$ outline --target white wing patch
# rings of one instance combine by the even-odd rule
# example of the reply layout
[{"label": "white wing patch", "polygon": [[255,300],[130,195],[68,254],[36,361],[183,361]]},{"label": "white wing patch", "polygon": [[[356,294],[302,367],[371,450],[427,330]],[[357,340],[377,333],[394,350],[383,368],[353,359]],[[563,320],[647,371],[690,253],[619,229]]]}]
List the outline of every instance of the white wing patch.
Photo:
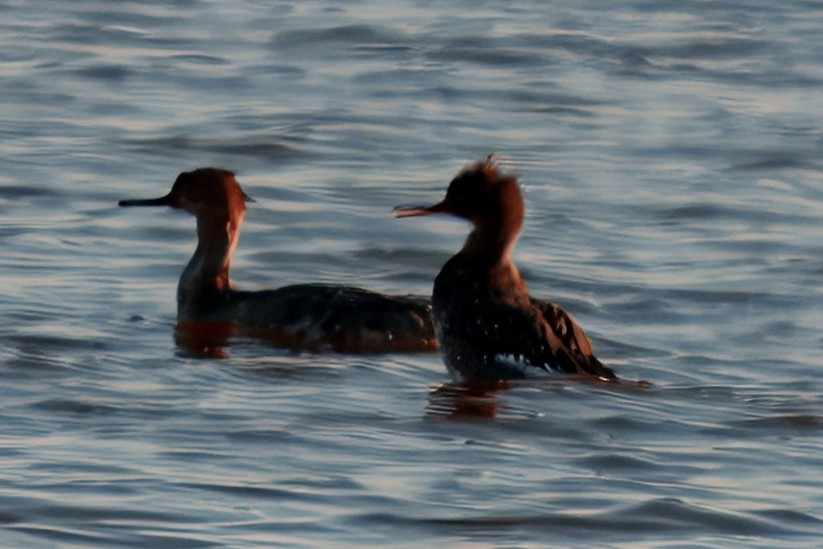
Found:
[{"label": "white wing patch", "polygon": [[494,355],[495,362],[504,367],[524,373],[536,373],[536,369],[535,365],[528,361],[524,354],[516,355],[512,353],[504,354],[503,352],[498,354]]}]

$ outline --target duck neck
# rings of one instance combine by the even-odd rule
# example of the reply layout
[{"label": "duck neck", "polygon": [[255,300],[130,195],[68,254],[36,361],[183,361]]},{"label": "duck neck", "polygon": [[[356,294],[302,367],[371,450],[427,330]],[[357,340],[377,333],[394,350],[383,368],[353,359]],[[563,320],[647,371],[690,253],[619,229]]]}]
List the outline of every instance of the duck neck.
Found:
[{"label": "duck neck", "polygon": [[229,275],[230,262],[238,241],[239,234],[243,219],[243,214],[235,216],[228,215],[212,217],[198,216],[197,222],[198,244],[194,254],[181,276],[178,288],[178,316],[188,320],[192,317],[202,316],[195,313],[199,306],[208,303],[217,296],[228,293],[232,287]]},{"label": "duck neck", "polygon": [[486,221],[476,224],[466,241],[463,248],[464,252],[483,261],[491,266],[511,263],[511,254],[519,235],[519,226],[511,226],[499,221]]},{"label": "duck neck", "polygon": [[478,226],[470,233],[462,252],[474,266],[481,269],[477,272],[483,284],[487,284],[494,298],[518,307],[526,306],[528,302],[528,290],[520,274],[511,257],[512,251],[519,236],[519,226],[500,224],[484,224]]}]

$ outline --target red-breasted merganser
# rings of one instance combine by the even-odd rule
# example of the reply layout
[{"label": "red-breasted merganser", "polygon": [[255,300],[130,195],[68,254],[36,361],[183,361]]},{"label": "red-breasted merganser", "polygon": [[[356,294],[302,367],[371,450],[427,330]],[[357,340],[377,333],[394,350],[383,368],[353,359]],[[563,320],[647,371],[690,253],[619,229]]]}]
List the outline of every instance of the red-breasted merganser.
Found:
[{"label": "red-breasted merganser", "polygon": [[203,168],[180,174],[168,195],[156,199],[119,201],[119,206],[167,206],[184,210],[196,216],[198,240],[196,251],[182,273],[177,290],[178,325],[185,323],[228,324],[260,329],[265,338],[276,345],[297,349],[361,353],[435,351],[438,345],[433,331],[429,299],[413,296],[389,296],[358,288],[315,284],[292,285],[273,290],[255,291],[235,290],[229,276],[230,260],[235,249],[249,198],[240,187],[231,171],[213,168]]},{"label": "red-breasted merganser", "polygon": [[474,226],[462,249],[446,263],[435,280],[432,300],[435,329],[446,366],[456,380],[468,382],[481,382],[520,378],[530,371],[553,370],[573,374],[587,374],[603,380],[616,381],[617,376],[594,356],[589,338],[571,316],[556,305],[530,297],[527,288],[511,258],[511,253],[519,236],[524,217],[524,206],[519,186],[514,176],[500,173],[491,157],[462,170],[451,182],[444,200],[428,207],[394,209],[396,218],[442,213],[455,215],[471,222]]}]

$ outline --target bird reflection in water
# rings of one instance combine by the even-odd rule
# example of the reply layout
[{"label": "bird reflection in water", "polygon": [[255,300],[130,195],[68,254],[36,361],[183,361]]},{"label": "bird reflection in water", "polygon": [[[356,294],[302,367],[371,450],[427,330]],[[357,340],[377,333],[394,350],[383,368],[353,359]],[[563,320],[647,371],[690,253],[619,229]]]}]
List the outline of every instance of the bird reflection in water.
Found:
[{"label": "bird reflection in water", "polygon": [[182,355],[195,358],[208,358],[223,359],[228,357],[227,348],[238,341],[253,340],[277,348],[289,350],[298,353],[305,351],[315,353],[344,352],[357,353],[363,351],[359,341],[350,341],[342,337],[338,338],[312,339],[303,331],[296,332],[272,327],[256,327],[239,325],[228,322],[209,322],[181,321],[176,325],[175,341]]},{"label": "bird reflection in water", "polygon": [[223,359],[228,357],[225,348],[229,343],[229,339],[236,333],[237,327],[231,323],[191,322],[181,322],[176,325],[175,336],[175,342],[183,356],[198,358],[208,358]]},{"label": "bird reflection in water", "polygon": [[497,398],[497,393],[511,389],[511,383],[507,381],[490,382],[466,384],[452,383],[442,385],[430,393],[427,413],[430,417],[455,420],[472,419],[491,419],[495,417],[499,409],[504,406]]}]

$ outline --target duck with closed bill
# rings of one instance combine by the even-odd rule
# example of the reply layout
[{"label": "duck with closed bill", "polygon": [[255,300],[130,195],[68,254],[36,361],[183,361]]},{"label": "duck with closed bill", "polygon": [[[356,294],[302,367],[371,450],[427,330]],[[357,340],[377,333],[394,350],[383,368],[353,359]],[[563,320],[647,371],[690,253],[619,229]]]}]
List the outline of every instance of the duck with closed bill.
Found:
[{"label": "duck with closed bill", "polygon": [[435,329],[446,366],[456,380],[466,382],[491,382],[522,377],[531,371],[552,370],[570,374],[582,374],[606,381],[617,381],[616,374],[594,356],[590,340],[572,316],[556,305],[530,296],[511,255],[524,221],[524,204],[516,177],[501,172],[491,157],[462,170],[451,182],[444,200],[430,207],[395,208],[395,216],[399,218],[440,213],[453,215],[470,221],[473,227],[462,249],[445,264],[435,280],[432,301]]},{"label": "duck with closed bill", "polygon": [[299,350],[363,353],[435,351],[438,345],[433,331],[429,300],[423,297],[386,295],[355,287],[320,284],[298,284],[264,291],[244,291],[235,289],[229,277],[230,261],[235,250],[249,199],[237,182],[232,172],[215,168],[203,168],[179,174],[169,194],[155,199],[122,200],[119,206],[166,206],[184,210],[196,216],[198,243],[194,254],[180,277],[177,294],[177,324],[204,323],[235,325],[262,331],[276,345]]}]

